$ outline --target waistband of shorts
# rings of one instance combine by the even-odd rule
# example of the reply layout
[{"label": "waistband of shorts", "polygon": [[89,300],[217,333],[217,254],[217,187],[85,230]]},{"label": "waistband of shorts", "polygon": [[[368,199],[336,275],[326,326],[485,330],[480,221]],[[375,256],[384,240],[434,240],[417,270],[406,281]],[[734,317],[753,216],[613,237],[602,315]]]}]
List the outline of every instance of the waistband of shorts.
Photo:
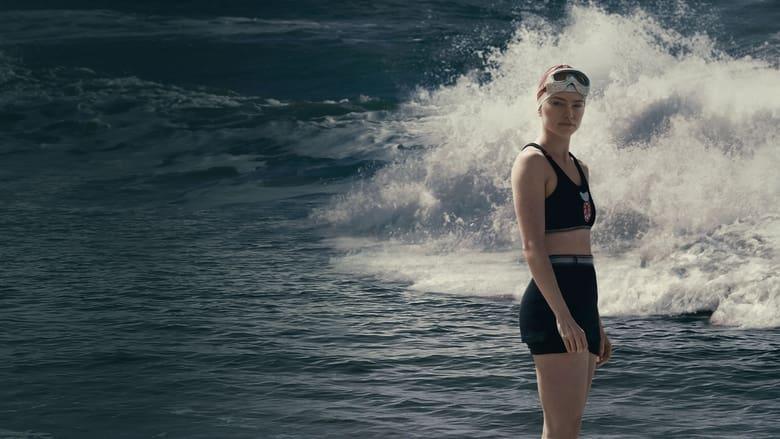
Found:
[{"label": "waistband of shorts", "polygon": [[555,264],[568,264],[589,265],[593,265],[593,255],[549,255],[550,261]]}]

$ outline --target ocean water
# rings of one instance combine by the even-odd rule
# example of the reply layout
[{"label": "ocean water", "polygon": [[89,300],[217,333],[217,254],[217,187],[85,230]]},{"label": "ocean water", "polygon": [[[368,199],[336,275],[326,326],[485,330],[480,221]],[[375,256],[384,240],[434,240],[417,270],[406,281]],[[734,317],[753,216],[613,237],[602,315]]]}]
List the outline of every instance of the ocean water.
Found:
[{"label": "ocean water", "polygon": [[572,152],[589,164],[599,216],[592,232],[601,314],[614,348],[613,358],[596,372],[583,420],[582,438],[780,438],[780,148],[780,28],[780,6],[767,1],[607,1],[295,2],[6,1],[0,8],[0,438],[539,438],[542,420],[532,359],[517,328],[517,307],[530,275],[524,263],[510,196],[509,170],[519,148],[538,133],[532,89],[545,68],[562,61],[585,69],[595,82],[582,127],[572,140]]}]

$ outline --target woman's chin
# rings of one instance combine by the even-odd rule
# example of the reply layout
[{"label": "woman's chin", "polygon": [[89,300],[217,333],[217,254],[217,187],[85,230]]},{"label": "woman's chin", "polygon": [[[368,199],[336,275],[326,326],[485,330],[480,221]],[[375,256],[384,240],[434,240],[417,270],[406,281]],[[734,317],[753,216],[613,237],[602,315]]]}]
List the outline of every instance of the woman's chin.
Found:
[{"label": "woman's chin", "polygon": [[554,127],[555,129],[549,131],[552,131],[557,134],[563,136],[569,136],[576,132],[578,128],[576,125],[558,125]]}]

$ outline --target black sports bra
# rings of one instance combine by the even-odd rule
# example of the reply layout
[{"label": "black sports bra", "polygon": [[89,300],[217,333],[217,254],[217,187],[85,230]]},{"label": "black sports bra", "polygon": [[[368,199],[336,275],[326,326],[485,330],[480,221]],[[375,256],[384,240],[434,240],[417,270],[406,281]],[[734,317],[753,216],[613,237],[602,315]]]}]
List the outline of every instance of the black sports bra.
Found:
[{"label": "black sports bra", "polygon": [[573,158],[581,179],[581,184],[577,186],[539,144],[529,143],[522,148],[533,146],[541,150],[552,166],[559,178],[554,192],[545,198],[545,233],[551,233],[585,228],[590,229],[595,222],[596,212],[588,183],[577,159],[570,152],[569,155]]}]

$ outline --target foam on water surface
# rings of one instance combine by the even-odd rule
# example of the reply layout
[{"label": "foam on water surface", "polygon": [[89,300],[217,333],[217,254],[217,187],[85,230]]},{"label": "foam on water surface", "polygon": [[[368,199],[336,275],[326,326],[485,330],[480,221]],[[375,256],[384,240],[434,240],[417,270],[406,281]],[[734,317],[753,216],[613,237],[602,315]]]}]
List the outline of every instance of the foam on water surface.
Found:
[{"label": "foam on water surface", "polygon": [[780,71],[766,61],[749,57],[734,58],[718,50],[706,35],[685,36],[662,25],[640,10],[628,15],[611,14],[593,6],[574,6],[562,30],[542,21],[521,24],[508,46],[489,55],[486,69],[465,74],[452,84],[432,90],[420,89],[399,107],[399,119],[391,122],[401,137],[423,147],[411,154],[399,152],[395,161],[315,213],[314,217],[334,227],[342,237],[364,237],[372,242],[341,240],[339,246],[349,251],[336,265],[384,277],[407,280],[415,289],[448,293],[501,296],[521,294],[529,277],[527,268],[517,264],[521,245],[511,200],[508,171],[521,146],[534,139],[540,127],[532,95],[539,74],[549,65],[565,61],[590,73],[594,84],[582,126],[572,139],[572,152],[588,164],[599,219],[591,232],[600,285],[600,308],[605,315],[674,314],[712,310],[711,323],[744,327],[772,327],[780,325],[780,291],[778,247],[780,181],[777,122],[780,101],[767,98],[767,90],[780,88]]}]

